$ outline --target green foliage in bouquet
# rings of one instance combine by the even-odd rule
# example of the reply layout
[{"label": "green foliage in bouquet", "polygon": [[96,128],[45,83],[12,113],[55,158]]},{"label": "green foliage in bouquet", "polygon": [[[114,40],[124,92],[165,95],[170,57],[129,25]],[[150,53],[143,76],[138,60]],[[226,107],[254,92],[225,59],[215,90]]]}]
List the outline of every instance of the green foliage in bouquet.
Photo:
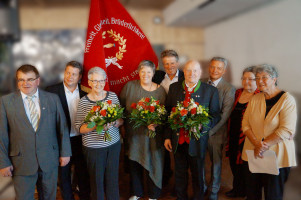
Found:
[{"label": "green foliage in bouquet", "polygon": [[207,127],[210,121],[211,117],[208,113],[209,113],[209,109],[201,105],[197,102],[196,103],[193,99],[189,99],[191,100],[189,101],[178,102],[176,107],[173,107],[169,117],[168,118],[168,123],[169,123],[172,130],[180,130],[178,129],[183,128],[187,131],[189,131],[188,135],[191,140],[191,138],[192,134],[197,140],[203,135],[201,132],[200,127]]},{"label": "green foliage in bouquet", "polygon": [[[159,101],[154,99],[152,96],[151,98],[147,97],[145,98],[143,98],[136,103],[132,103],[131,107],[133,108],[132,113],[131,111],[130,119],[133,124],[133,128],[136,129],[142,126],[147,126],[151,124],[153,124],[160,125],[165,123],[167,117],[166,114],[166,110],[163,104],[162,106]],[[149,129],[148,134],[149,138],[154,138],[157,132],[150,130]]]},{"label": "green foliage in bouquet", "polygon": [[[95,106],[92,107],[90,111],[85,118],[84,122],[88,124],[87,128],[92,128],[96,126],[96,131],[99,135],[100,134],[102,133],[104,129],[106,124],[113,122],[114,122],[118,119],[122,118],[124,109],[118,104],[112,104],[112,103],[111,99],[107,101],[98,101]],[[111,141],[111,137],[107,129],[105,131],[104,135],[105,141]]]}]

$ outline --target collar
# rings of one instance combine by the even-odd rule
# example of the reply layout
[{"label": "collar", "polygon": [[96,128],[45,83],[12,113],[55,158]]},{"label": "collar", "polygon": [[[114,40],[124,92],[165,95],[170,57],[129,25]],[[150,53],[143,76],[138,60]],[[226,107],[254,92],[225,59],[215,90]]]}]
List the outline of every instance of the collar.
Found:
[{"label": "collar", "polygon": [[[222,78],[222,77],[214,81],[211,82],[213,82],[215,87],[217,87],[217,86],[221,80]],[[209,77],[208,82],[212,80],[210,79]]]},{"label": "collar", "polygon": [[[174,78],[177,78],[179,75],[179,70],[178,68],[176,74]],[[170,79],[167,73],[165,73],[165,77],[166,77]]]},{"label": "collar", "polygon": [[65,92],[67,92],[73,94],[75,91],[79,91],[78,85],[77,83],[76,89],[72,92],[67,88],[64,82],[63,83]]},{"label": "collar", "polygon": [[[37,88],[36,94],[35,92],[32,96],[33,98],[33,96],[38,98],[39,96],[39,90]],[[22,98],[23,102],[24,100],[27,96],[30,96],[28,95],[27,95],[20,91]]]},{"label": "collar", "polygon": [[196,92],[200,87],[201,83],[200,79],[193,87],[189,88],[185,81],[185,79],[182,83],[182,85],[185,91],[185,85],[188,89],[189,90],[190,90],[194,92]]}]

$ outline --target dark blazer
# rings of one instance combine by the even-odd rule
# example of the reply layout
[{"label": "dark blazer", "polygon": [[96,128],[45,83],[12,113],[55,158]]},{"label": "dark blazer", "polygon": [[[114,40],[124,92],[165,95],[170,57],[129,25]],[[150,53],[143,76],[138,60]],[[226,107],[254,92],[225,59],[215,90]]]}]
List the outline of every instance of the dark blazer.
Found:
[{"label": "dark blazer", "polygon": [[[166,72],[165,72],[161,70],[156,70],[156,71],[152,80],[154,83],[161,84],[161,83],[165,77]],[[183,71],[179,70],[178,80],[180,80],[184,79],[184,75]]]},{"label": "dark blazer", "polygon": [[[63,83],[60,83],[55,85],[49,86],[45,89],[47,91],[58,95],[62,105],[66,118],[66,120],[68,125],[69,131],[71,128],[71,122],[70,115],[68,107],[68,105],[66,97]],[[80,98],[81,98],[87,94],[87,93],[81,90],[80,85],[78,85]]]},{"label": "dark blazer", "polygon": [[[236,90],[234,86],[227,82],[222,78],[216,87],[218,89],[220,106],[221,115],[221,119],[216,126],[211,129],[209,133],[210,136],[216,135],[215,140],[219,140],[218,143],[222,143],[226,141],[227,123],[227,121],[230,116],[233,106],[235,98],[235,92]],[[204,79],[204,82],[208,82],[208,79]]]},{"label": "dark blazer", "polygon": [[[218,90],[214,87],[207,84],[203,82],[201,82],[200,88],[191,95],[191,99],[192,98],[201,105],[205,106],[209,108],[209,115],[213,117],[207,127],[203,127],[202,134],[207,133],[198,140],[192,137],[190,141],[189,148],[189,154],[192,156],[204,156],[206,148],[204,145],[207,145],[208,135],[209,130],[217,124],[220,119],[220,110],[219,103]],[[184,80],[171,84],[165,105],[168,112],[170,112],[172,108],[176,106],[178,102],[184,101],[185,97],[185,91],[182,84]],[[178,144],[179,136],[178,131],[172,131],[169,127],[165,133],[165,139],[171,139],[172,143],[172,147],[175,154]]]},{"label": "dark blazer", "polygon": [[33,128],[26,114],[21,94],[19,91],[7,95],[0,98],[0,168],[4,168],[13,165],[14,169],[13,173],[16,175],[28,176],[36,173],[39,167],[43,172],[48,172],[57,168],[59,164],[59,157],[67,157],[71,156],[71,150],[68,129],[65,116],[59,99],[57,95],[43,91],[39,89],[39,95],[41,115],[38,128],[36,132]]}]

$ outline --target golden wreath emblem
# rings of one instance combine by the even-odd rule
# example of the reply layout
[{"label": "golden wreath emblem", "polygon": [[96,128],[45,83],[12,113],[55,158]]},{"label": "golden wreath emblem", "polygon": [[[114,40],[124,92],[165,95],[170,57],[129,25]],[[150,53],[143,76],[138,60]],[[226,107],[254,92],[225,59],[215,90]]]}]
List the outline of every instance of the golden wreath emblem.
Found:
[{"label": "golden wreath emblem", "polygon": [[[124,37],[119,34],[121,33],[117,33],[111,29],[112,30],[104,31],[103,30],[102,37],[104,40],[106,37],[106,33],[108,33],[109,37],[113,38],[120,46],[119,45],[119,50],[113,58],[113,56],[105,58],[106,67],[110,66],[111,64],[115,65],[120,69],[122,69],[122,66],[119,65],[117,61],[123,59],[123,52],[124,54],[127,50],[126,49],[126,39],[124,39]],[[115,47],[115,43],[110,43],[103,45],[104,48],[108,48]]]}]

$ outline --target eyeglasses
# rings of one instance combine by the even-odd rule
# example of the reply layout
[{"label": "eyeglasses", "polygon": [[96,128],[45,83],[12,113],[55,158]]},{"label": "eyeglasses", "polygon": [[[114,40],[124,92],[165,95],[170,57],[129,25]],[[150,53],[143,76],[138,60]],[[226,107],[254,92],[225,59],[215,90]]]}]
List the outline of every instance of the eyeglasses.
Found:
[{"label": "eyeglasses", "polygon": [[262,80],[265,81],[269,79],[270,78],[272,77],[270,76],[263,76],[261,77],[256,77],[256,79],[255,77],[256,81]]},{"label": "eyeglasses", "polygon": [[107,82],[106,81],[106,79],[102,80],[88,80],[90,81],[94,84],[96,85],[97,83],[101,83],[99,84]]},{"label": "eyeglasses", "polygon": [[241,78],[242,81],[255,81],[255,78]]},{"label": "eyeglasses", "polygon": [[36,77],[38,78],[30,78],[26,80],[22,79],[18,79],[17,81],[18,83],[22,83],[22,84],[26,82],[31,83],[32,83],[40,77]]}]

